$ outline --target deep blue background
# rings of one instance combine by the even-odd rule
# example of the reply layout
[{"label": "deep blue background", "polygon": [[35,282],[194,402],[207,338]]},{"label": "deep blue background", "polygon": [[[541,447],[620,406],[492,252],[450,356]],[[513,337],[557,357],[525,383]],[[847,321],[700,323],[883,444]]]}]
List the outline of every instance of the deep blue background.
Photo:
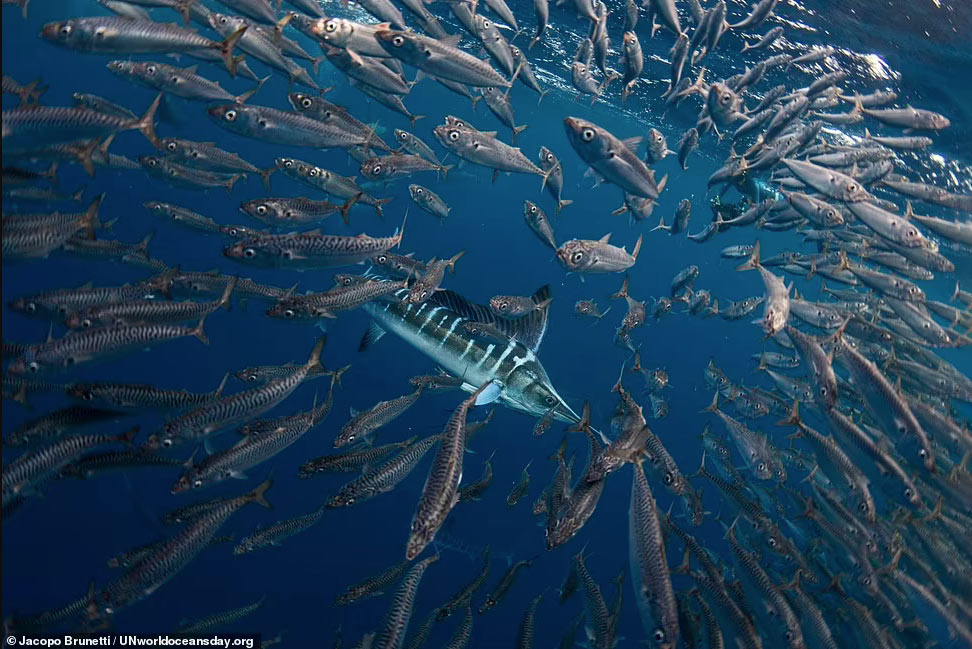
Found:
[{"label": "deep blue background", "polygon": [[[350,228],[333,216],[323,227],[329,233],[391,235],[409,204],[408,181],[431,186],[453,209],[443,223],[412,207],[402,248],[424,259],[468,251],[446,285],[481,303],[496,293],[528,295],[545,282],[553,286],[550,326],[540,356],[557,389],[577,409],[591,399],[595,422],[604,428],[615,401],[609,392],[628,353],[611,342],[624,305],[596,323],[573,316],[574,301],[592,297],[604,309],[621,276],[567,276],[552,254],[524,227],[522,200],[535,200],[549,213],[559,241],[613,234],[612,242],[631,248],[640,232],[646,241],[631,275],[631,294],[641,299],[668,294],[672,275],[691,263],[701,267],[696,288],[707,288],[721,303],[763,293],[758,274],[732,272],[736,262],[719,259],[722,247],[754,241],[754,231],[730,231],[703,245],[650,230],[656,219],[632,226],[625,216],[609,216],[621,199],[614,186],[594,187],[563,135],[562,117],[576,114],[608,127],[620,137],[643,136],[652,125],[663,131],[672,147],[695,120],[697,104],[666,113],[660,99],[672,37],[666,30],[650,41],[644,17],[638,29],[646,55],[645,85],[619,110],[616,86],[608,103],[579,100],[562,80],[584,23],[565,8],[551,8],[551,31],[528,56],[544,65],[540,83],[557,85],[538,108],[535,94],[518,84],[512,91],[518,124],[531,124],[518,143],[532,160],[541,144],[553,149],[565,165],[564,197],[575,201],[559,218],[536,176],[503,176],[491,185],[489,171],[467,165],[441,181],[428,174],[372,191],[394,198],[381,221],[369,207],[354,208]],[[327,644],[340,623],[347,643],[378,627],[389,598],[374,598],[339,610],[332,601],[345,587],[401,560],[411,517],[428,467],[428,458],[396,491],[350,509],[328,511],[316,527],[278,547],[235,558],[228,545],[208,550],[152,597],[117,615],[118,630],[165,631],[181,620],[249,603],[267,594],[265,606],[233,629],[285,634],[287,647]],[[531,436],[534,421],[502,408],[466,457],[465,477],[476,480],[494,448],[494,481],[482,501],[457,506],[440,535],[446,545],[440,562],[429,569],[419,591],[412,629],[478,570],[483,546],[494,548],[491,588],[510,559],[538,556],[497,609],[474,620],[472,647],[511,646],[522,613],[537,592],[548,592],[537,613],[538,646],[551,646],[582,605],[579,597],[560,607],[555,596],[573,555],[587,545],[588,565],[610,605],[616,592],[610,581],[627,563],[627,516],[630,469],[611,476],[592,521],[572,542],[547,554],[530,506],[555,469],[546,460],[562,439],[559,424],[539,440]],[[112,555],[170,532],[159,524],[160,513],[196,497],[168,494],[178,471],[148,470],[55,484],[3,524],[3,617],[49,610],[83,594],[90,579],[101,585],[114,574],[104,564]],[[351,363],[329,419],[267,465],[251,471],[249,481],[222,485],[201,495],[237,494],[274,468],[273,512],[247,507],[224,528],[241,539],[258,525],[309,512],[351,476],[337,475],[299,481],[295,470],[304,460],[328,452],[351,407],[359,409],[409,391],[408,377],[434,369],[428,359],[390,335],[364,355],[355,350],[367,322],[364,312],[352,312],[331,323],[325,361],[329,368]],[[147,200],[163,200],[195,209],[219,222],[258,226],[236,210],[240,202],[267,195],[256,176],[239,183],[230,196],[218,189],[203,193],[172,188],[135,171],[100,170],[92,180],[76,167],[65,166],[59,176],[63,189],[87,186],[86,197],[105,191],[102,220],[118,219],[112,236],[132,243],[155,231],[149,252],[169,264],[195,270],[215,268],[272,284],[316,291],[331,285],[331,271],[299,273],[244,268],[221,257],[224,240],[156,221],[141,205]],[[665,367],[671,378],[669,417],[651,424],[687,474],[695,470],[701,454],[697,436],[709,417],[697,413],[711,398],[701,378],[710,357],[736,381],[769,386],[767,379],[752,373],[751,355],[762,349],[761,332],[746,320],[735,322],[676,314],[633,333],[645,367]],[[305,359],[319,330],[270,321],[261,302],[214,314],[207,323],[210,347],[189,338],[79,371],[73,378],[148,382],[161,386],[210,391],[228,370]],[[23,82],[39,77],[51,86],[42,102],[66,106],[75,90],[100,94],[142,113],[154,93],[125,83],[104,68],[110,57],[78,54],[53,47],[36,37],[42,22],[102,11],[93,1],[33,3],[26,23],[15,8],[3,8],[3,72]],[[272,146],[230,134],[211,124],[202,104],[174,100],[181,124],[160,124],[159,134],[214,142],[265,168],[278,156],[296,156],[348,176],[358,172],[344,153]],[[139,280],[147,273],[125,265],[55,254],[47,261],[4,265],[3,298],[92,281],[99,286]],[[966,86],[935,94],[926,92],[915,70],[905,67],[902,100],[949,114],[955,126],[938,140],[943,162],[921,170],[969,192],[968,159],[955,161],[962,135],[970,132]],[[867,37],[835,17],[833,2],[804,9],[780,3],[793,42],[845,42],[903,67],[896,32],[870,29]],[[693,201],[692,233],[711,219],[704,182],[729,151],[709,136],[682,173],[673,156],[657,165],[657,174],[672,174],[655,213],[670,218],[682,197]],[[405,101],[413,113],[429,115],[413,131],[431,144],[431,129],[447,113],[465,117],[479,128],[509,134],[490,113],[426,80]],[[377,436],[383,442],[439,431],[458,395],[431,394]],[[385,141],[408,121],[356,93],[325,63],[320,84],[337,86],[327,99],[349,106],[363,122],[379,121]],[[943,77],[961,51],[968,15],[946,7],[929,20],[960,41],[941,45],[949,59],[927,55],[922,69]],[[713,80],[742,70],[741,37],[730,32],[708,62]],[[4,310],[3,340],[37,341],[46,335],[46,325]],[[897,83],[869,77],[861,59],[848,49],[838,60],[855,74],[845,87],[865,92]],[[57,396],[37,395],[33,412],[5,402],[2,430],[65,402]],[[512,511],[504,499],[525,464],[533,459],[530,494]],[[788,249],[809,251],[793,233],[761,233],[765,256]],[[286,108],[287,81],[276,74],[252,102]],[[642,631],[627,585],[620,633],[632,647]],[[323,381],[301,386],[274,414],[307,409]],[[140,134],[121,134],[111,150],[134,157],[150,151]],[[776,70],[759,87],[806,86],[811,75]],[[239,94],[252,84],[204,64],[199,70]],[[697,535],[726,556],[720,525],[708,519]],[[273,180],[273,195],[314,195],[278,173]],[[931,296],[947,300],[955,277],[940,277],[924,286]],[[511,3],[525,31],[535,25],[530,2]],[[442,646],[459,620],[437,625],[429,646]],[[969,352],[941,353],[964,372],[972,371]],[[614,2],[608,29],[618,43],[622,7]],[[582,468],[588,451],[582,436],[570,440]],[[717,512],[724,508],[706,485],[705,508]],[[801,292],[816,297],[818,282],[797,282]],[[143,431],[153,431],[161,420],[139,416]],[[740,2],[730,4],[733,23],[746,13]],[[956,259],[961,277],[970,278],[968,258]],[[661,487],[655,491],[662,511],[671,498]],[[782,433],[765,420],[758,425],[782,440]],[[628,388],[640,389],[641,378],[629,374]],[[800,21],[825,31],[815,32],[794,25]]]}]

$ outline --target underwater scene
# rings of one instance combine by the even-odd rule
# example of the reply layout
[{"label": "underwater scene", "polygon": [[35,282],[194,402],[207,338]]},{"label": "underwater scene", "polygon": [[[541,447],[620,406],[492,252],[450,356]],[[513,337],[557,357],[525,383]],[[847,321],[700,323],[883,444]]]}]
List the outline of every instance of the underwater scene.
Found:
[{"label": "underwater scene", "polygon": [[[972,3],[964,0],[58,0],[2,0],[2,614],[6,646],[34,646],[32,639],[146,637],[159,645],[393,648],[911,649],[972,647]],[[259,639],[232,645],[232,633]]]}]

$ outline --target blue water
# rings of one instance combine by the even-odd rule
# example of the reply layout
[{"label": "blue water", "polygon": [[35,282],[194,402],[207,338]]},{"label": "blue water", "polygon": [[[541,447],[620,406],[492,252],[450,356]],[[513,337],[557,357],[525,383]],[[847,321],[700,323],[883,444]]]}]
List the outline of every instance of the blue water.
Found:
[{"label": "blue water", "polygon": [[[575,201],[558,217],[537,176],[502,176],[491,184],[489,171],[466,165],[442,182],[430,174],[372,189],[375,195],[393,197],[382,220],[368,207],[353,209],[350,227],[333,216],[323,226],[327,233],[391,235],[410,203],[408,182],[431,186],[453,209],[443,223],[411,206],[402,249],[424,259],[468,251],[444,285],[480,303],[497,294],[528,295],[547,282],[553,290],[550,325],[539,355],[555,386],[576,411],[590,399],[594,422],[604,428],[616,401],[610,390],[630,353],[613,344],[614,328],[625,310],[619,301],[601,322],[573,316],[574,301],[593,297],[603,311],[622,276],[570,276],[522,222],[523,199],[537,201],[549,214],[559,241],[612,234],[612,242],[631,249],[640,232],[646,240],[631,275],[631,294],[639,299],[668,294],[672,276],[690,263],[701,268],[695,287],[708,289],[723,305],[764,291],[757,273],[733,273],[735,262],[718,258],[721,247],[754,242],[753,229],[733,229],[704,244],[648,230],[685,198],[692,199],[691,232],[698,232],[711,218],[704,182],[728,154],[728,145],[707,136],[683,173],[673,155],[656,166],[656,175],[671,174],[652,220],[634,225],[609,213],[621,203],[616,187],[595,187],[563,133],[562,117],[580,115],[629,138],[659,127],[672,147],[696,119],[696,104],[666,113],[660,99],[672,35],[664,31],[650,41],[644,16],[638,26],[646,56],[645,85],[620,110],[616,87],[592,107],[560,81],[538,107],[535,93],[519,85],[512,90],[517,124],[530,124],[518,143],[532,160],[541,144],[553,149],[564,165],[564,197]],[[349,411],[409,392],[408,377],[434,370],[430,360],[390,334],[363,355],[355,350],[369,319],[360,309],[329,322],[324,361],[330,369],[351,363],[328,419],[266,465],[251,470],[247,482],[230,481],[201,494],[169,495],[179,470],[148,469],[53,484],[3,525],[3,616],[33,613],[63,605],[116,575],[104,563],[112,555],[171,533],[158,522],[162,512],[197,498],[235,494],[254,485],[273,469],[272,511],[247,506],[221,531],[242,538],[258,526],[312,511],[351,476],[345,473],[298,480],[295,469],[305,460],[328,452]],[[328,511],[317,526],[277,547],[234,558],[228,545],[207,550],[157,593],[116,615],[115,628],[124,631],[168,631],[180,621],[267,598],[261,609],[229,630],[284,635],[284,647],[328,646],[339,624],[347,646],[378,626],[390,598],[372,598],[338,609],[332,600],[348,586],[399,562],[430,459],[394,491],[350,508]],[[537,612],[537,647],[552,647],[583,604],[578,596],[559,606],[556,594],[574,555],[586,546],[589,567],[610,606],[616,594],[611,579],[628,564],[627,515],[631,469],[610,476],[596,512],[585,528],[566,545],[548,553],[530,506],[556,468],[546,460],[562,439],[560,423],[540,439],[532,437],[533,419],[499,407],[494,420],[472,444],[463,475],[476,480],[493,450],[494,480],[482,501],[457,505],[444,527],[441,560],[428,570],[419,590],[412,629],[478,571],[483,547],[494,550],[490,588],[511,560],[537,557],[494,611],[475,617],[471,647],[513,646],[520,617],[534,595],[547,593]],[[59,176],[62,189],[85,186],[87,198],[105,191],[102,220],[118,219],[110,236],[134,243],[153,231],[150,255],[189,270],[217,269],[273,285],[320,291],[332,285],[330,270],[298,273],[238,266],[220,254],[228,240],[155,220],[141,204],[158,199],[191,208],[222,223],[260,227],[237,210],[240,202],[268,194],[255,176],[239,182],[232,192],[173,189],[137,171],[102,169],[90,179],[76,166],[64,166]],[[687,474],[695,470],[701,457],[698,435],[711,417],[698,413],[712,399],[701,374],[710,358],[736,382],[770,387],[768,378],[755,374],[751,355],[765,349],[761,331],[746,320],[732,322],[677,313],[633,332],[644,366],[666,368],[670,377],[668,418],[649,423]],[[201,391],[213,389],[227,370],[305,359],[320,331],[267,318],[259,301],[208,318],[209,347],[191,337],[80,370],[70,379],[131,381]],[[824,31],[788,30],[791,42],[830,42],[889,61],[881,68],[903,76],[902,101],[947,113],[955,126],[933,146],[945,162],[915,170],[969,192],[969,115],[967,86],[936,93],[907,79],[947,77],[950,58],[936,59],[933,48],[922,61],[925,74],[893,67],[902,57],[894,31],[871,30],[866,39],[850,24],[825,19],[838,3],[819,2],[809,9],[781,4],[777,14]],[[50,86],[43,103],[69,106],[73,91],[97,93],[142,113],[155,93],[123,82],[105,70],[109,56],[83,55],[52,47],[35,36],[45,21],[102,12],[93,1],[34,2],[26,23],[15,8],[3,7],[3,72],[23,82],[40,77]],[[264,168],[282,155],[304,159],[344,175],[357,174],[357,164],[339,150],[319,151],[270,145],[230,134],[211,123],[202,104],[174,100],[177,123],[160,123],[159,134],[213,142]],[[112,285],[144,279],[148,272],[118,263],[54,254],[49,260],[3,265],[3,302],[16,295],[82,284]],[[413,131],[431,145],[433,128],[446,113],[464,117],[483,130],[508,131],[486,110],[425,80],[405,100],[412,113],[426,115]],[[549,44],[530,51],[545,86],[564,76],[583,22],[566,8],[552,8]],[[427,394],[402,417],[377,434],[382,443],[437,432],[461,397],[454,393]],[[386,141],[409,121],[364,98],[324,63],[320,84],[336,86],[327,99],[350,107],[361,121],[379,123]],[[8,401],[2,411],[5,433],[32,416],[66,404],[61,396],[36,394],[30,411]],[[710,63],[714,80],[741,70],[739,35],[727,33]],[[3,340],[42,341],[46,324],[4,311]],[[952,256],[959,270],[922,285],[932,298],[948,300],[956,278],[972,280],[970,257]],[[643,632],[627,582],[621,625],[622,646],[637,646]],[[306,410],[327,385],[320,381],[304,384],[270,415]],[[795,233],[760,233],[765,257],[786,250],[813,251]],[[896,83],[866,77],[858,58],[839,58],[855,75],[843,86],[864,92]],[[276,74],[252,101],[286,109],[287,81]],[[728,560],[721,524],[711,515],[695,535]],[[111,150],[133,157],[151,152],[140,134],[120,134]],[[511,510],[504,497],[530,460],[530,494]],[[759,87],[808,85],[812,76],[775,69]],[[237,95],[253,85],[205,64],[200,70]],[[277,173],[272,196],[314,194]],[[434,628],[429,647],[443,646],[460,620],[458,616]],[[972,354],[946,349],[940,355],[967,374],[972,373]],[[732,517],[711,486],[701,483],[706,509]],[[969,10],[953,7],[936,11],[958,29],[969,23]],[[534,26],[531,2],[511,3],[525,30]],[[578,434],[569,438],[580,468],[587,459],[587,442]],[[608,28],[618,43],[622,6],[614,2]],[[146,433],[157,429],[162,419],[140,415],[134,419]],[[801,293],[818,296],[819,282],[796,280]],[[661,510],[668,510],[672,497],[660,487],[654,490]],[[755,424],[786,445],[768,417]],[[961,60],[962,37],[942,49]],[[729,16],[736,22],[747,9],[732,2]],[[625,385],[640,389],[641,377],[629,374]],[[689,586],[683,577],[675,577],[676,591]],[[478,407],[469,418],[482,419],[487,409]]]}]

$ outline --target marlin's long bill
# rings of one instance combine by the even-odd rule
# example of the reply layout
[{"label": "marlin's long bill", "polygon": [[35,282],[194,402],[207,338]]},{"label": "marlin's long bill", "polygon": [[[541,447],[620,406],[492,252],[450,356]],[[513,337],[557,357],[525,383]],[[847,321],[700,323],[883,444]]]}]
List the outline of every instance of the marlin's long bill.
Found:
[{"label": "marlin's long bill", "polygon": [[[523,318],[516,320],[506,320],[493,315],[486,307],[470,303],[452,291],[439,291],[425,303],[417,305],[403,302],[408,291],[403,289],[383,301],[368,303],[365,308],[381,328],[393,332],[455,375],[464,378],[466,388],[473,389],[490,381],[497,381],[501,388],[499,400],[509,407],[535,417],[542,417],[552,410],[556,419],[576,424],[581,419],[565,402],[553,386],[535,353],[546,330],[547,310],[546,306]],[[466,333],[463,323],[472,321],[486,322],[504,331],[511,339],[506,343]],[[533,297],[539,304],[549,297],[549,287],[543,287]]]}]

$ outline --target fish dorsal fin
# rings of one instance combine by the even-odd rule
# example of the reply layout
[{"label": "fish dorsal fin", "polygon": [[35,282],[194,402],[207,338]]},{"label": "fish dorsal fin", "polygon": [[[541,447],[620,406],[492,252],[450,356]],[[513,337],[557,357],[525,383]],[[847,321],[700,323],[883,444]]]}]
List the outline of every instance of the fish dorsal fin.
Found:
[{"label": "fish dorsal fin", "polygon": [[453,47],[458,47],[461,38],[459,34],[453,34],[437,40],[441,43]]},{"label": "fish dorsal fin", "polygon": [[441,290],[433,294],[428,300],[430,304],[447,308],[468,319],[473,321],[496,325],[507,334],[506,329],[503,325],[500,318],[496,317],[487,307],[470,302],[464,297],[450,290]]},{"label": "fish dorsal fin", "polygon": [[611,233],[609,233],[600,238],[599,241],[601,243],[609,243],[611,235]]},{"label": "fish dorsal fin", "polygon": [[544,285],[535,292],[531,297],[534,302],[539,307],[527,315],[512,322],[513,336],[536,354],[547,330],[549,307],[551,299],[551,290],[550,285]]}]

